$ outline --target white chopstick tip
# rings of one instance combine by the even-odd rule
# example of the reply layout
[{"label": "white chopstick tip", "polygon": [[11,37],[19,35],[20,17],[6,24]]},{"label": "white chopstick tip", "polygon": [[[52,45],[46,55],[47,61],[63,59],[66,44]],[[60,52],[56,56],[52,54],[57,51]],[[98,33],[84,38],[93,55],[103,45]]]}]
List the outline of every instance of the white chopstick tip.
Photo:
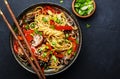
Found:
[{"label": "white chopstick tip", "polygon": [[5,4],[8,4],[7,0],[4,0]]}]

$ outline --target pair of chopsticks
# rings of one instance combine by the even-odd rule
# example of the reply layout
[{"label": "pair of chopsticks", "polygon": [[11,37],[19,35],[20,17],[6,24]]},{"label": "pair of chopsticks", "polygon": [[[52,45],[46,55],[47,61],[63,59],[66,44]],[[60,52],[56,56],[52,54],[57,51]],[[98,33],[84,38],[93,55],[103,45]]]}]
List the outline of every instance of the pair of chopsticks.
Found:
[{"label": "pair of chopsticks", "polygon": [[4,2],[13,20],[18,29],[18,30],[20,33],[29,51],[33,59],[33,61],[31,60],[29,56],[26,52],[22,44],[15,33],[11,25],[10,24],[2,11],[3,10],[0,10],[0,14],[3,18],[9,29],[13,35],[14,37],[17,41],[23,51],[23,52],[25,55],[28,61],[29,62],[36,73],[38,75],[39,79],[46,79],[46,78],[43,72],[42,71],[40,66],[38,62],[37,61],[37,60],[32,52],[32,51],[23,33],[21,29],[15,16],[7,0],[4,0]]}]

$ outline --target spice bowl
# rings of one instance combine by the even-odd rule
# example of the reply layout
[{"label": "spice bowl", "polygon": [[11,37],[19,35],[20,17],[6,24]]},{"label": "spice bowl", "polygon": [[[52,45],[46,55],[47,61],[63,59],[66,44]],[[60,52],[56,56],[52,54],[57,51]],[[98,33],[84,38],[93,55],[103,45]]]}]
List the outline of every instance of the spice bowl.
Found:
[{"label": "spice bowl", "polygon": [[96,4],[94,0],[73,0],[72,5],[72,10],[74,14],[81,18],[87,18],[93,15],[96,9]]}]

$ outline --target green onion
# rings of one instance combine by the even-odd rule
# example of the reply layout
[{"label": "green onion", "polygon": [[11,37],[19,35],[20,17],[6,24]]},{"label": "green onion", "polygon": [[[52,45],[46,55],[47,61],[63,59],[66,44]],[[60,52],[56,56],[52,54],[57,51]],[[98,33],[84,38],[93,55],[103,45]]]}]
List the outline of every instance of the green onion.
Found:
[{"label": "green onion", "polygon": [[27,20],[24,20],[25,23],[27,23]]},{"label": "green onion", "polygon": [[29,27],[31,28],[35,28],[35,23],[34,22],[30,24]]},{"label": "green onion", "polygon": [[39,33],[38,29],[34,29],[34,31],[37,35]]},{"label": "green onion", "polygon": [[88,6],[85,6],[81,7],[81,10],[87,10],[88,8]]},{"label": "green onion", "polygon": [[40,32],[37,34],[41,35],[44,33]]},{"label": "green onion", "polygon": [[43,16],[42,21],[47,22],[48,22],[46,18],[44,17]]},{"label": "green onion", "polygon": [[26,25],[25,28],[27,31],[29,29],[29,25]]},{"label": "green onion", "polygon": [[56,41],[55,43],[53,40],[52,45],[56,45]]},{"label": "green onion", "polygon": [[47,46],[44,48],[49,49],[49,47]]},{"label": "green onion", "polygon": [[66,39],[65,38],[65,42],[68,43],[70,41]]},{"label": "green onion", "polygon": [[42,48],[41,48],[37,50],[39,53],[44,49]]},{"label": "green onion", "polygon": [[34,32],[37,34],[42,35],[43,33],[38,30],[39,29],[34,29]]},{"label": "green onion", "polygon": [[66,38],[70,37],[69,36],[69,34],[65,34]]},{"label": "green onion", "polygon": [[60,3],[63,3],[63,0],[60,0]]},{"label": "green onion", "polygon": [[92,26],[90,24],[86,24],[86,28],[90,28]]},{"label": "green onion", "polygon": [[76,0],[75,4],[74,5],[76,11],[79,15],[84,16],[90,14],[94,9],[93,1],[91,0]]},{"label": "green onion", "polygon": [[67,52],[68,55],[70,55],[72,51],[72,49],[69,49]]},{"label": "green onion", "polygon": [[61,23],[60,19],[57,18],[55,21],[56,23],[60,24]]},{"label": "green onion", "polygon": [[47,55],[47,53],[45,51],[42,55],[42,57],[46,57]]},{"label": "green onion", "polygon": [[75,3],[74,7],[80,7],[80,4],[79,3]]},{"label": "green onion", "polygon": [[53,55],[52,54],[52,59],[55,61],[53,62],[57,62],[57,58]]}]

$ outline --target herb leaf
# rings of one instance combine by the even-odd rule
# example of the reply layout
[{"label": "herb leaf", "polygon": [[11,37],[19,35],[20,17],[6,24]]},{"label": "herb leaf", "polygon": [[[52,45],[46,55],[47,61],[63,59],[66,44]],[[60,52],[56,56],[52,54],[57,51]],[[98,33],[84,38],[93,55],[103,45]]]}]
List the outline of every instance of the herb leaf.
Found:
[{"label": "herb leaf", "polygon": [[90,24],[86,24],[86,28],[90,28],[92,26]]}]

